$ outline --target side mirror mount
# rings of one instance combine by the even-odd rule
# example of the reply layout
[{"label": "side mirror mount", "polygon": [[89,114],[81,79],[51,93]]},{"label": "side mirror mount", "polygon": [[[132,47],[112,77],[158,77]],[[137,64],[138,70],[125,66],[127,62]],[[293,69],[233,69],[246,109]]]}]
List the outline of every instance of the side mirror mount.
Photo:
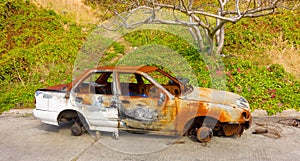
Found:
[{"label": "side mirror mount", "polygon": [[67,92],[64,98],[67,99],[71,98],[70,97],[70,92]]},{"label": "side mirror mount", "polygon": [[190,79],[189,78],[177,77],[176,77],[178,81],[185,85],[187,85],[190,81]]}]

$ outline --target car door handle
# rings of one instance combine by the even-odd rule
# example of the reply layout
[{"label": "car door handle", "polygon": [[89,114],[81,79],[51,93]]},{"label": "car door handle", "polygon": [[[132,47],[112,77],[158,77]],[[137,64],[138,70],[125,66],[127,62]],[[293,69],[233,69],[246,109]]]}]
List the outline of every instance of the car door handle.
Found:
[{"label": "car door handle", "polygon": [[75,97],[75,102],[82,103],[83,102],[83,98],[81,97]]},{"label": "car door handle", "polygon": [[49,94],[43,94],[43,98],[52,98],[53,96]]}]

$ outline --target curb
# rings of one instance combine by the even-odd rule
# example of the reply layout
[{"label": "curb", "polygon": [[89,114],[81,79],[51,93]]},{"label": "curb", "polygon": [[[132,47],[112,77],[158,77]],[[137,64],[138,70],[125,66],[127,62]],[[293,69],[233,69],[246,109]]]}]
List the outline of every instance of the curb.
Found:
[{"label": "curb", "polygon": [[264,110],[258,110],[256,109],[251,113],[253,117],[281,117],[288,118],[286,117],[292,118],[290,117],[300,119],[300,112],[293,109],[291,109],[285,110],[280,113],[276,113],[275,115],[271,115],[271,116],[267,114],[268,113]]},{"label": "curb", "polygon": [[33,116],[33,109],[11,109],[11,110],[3,112],[1,115],[2,116],[16,116],[20,117]]}]

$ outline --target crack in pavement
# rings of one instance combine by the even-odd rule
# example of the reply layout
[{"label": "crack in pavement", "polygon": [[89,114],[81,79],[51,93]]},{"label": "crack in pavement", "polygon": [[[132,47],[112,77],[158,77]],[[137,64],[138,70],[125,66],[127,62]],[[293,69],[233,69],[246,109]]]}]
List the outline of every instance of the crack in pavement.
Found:
[{"label": "crack in pavement", "polygon": [[94,141],[90,144],[92,145],[90,145],[83,150],[84,151],[79,152],[76,156],[71,159],[71,161],[76,161],[82,157],[90,147],[91,147],[96,143],[98,143],[96,142],[100,139],[95,139],[94,137]]}]

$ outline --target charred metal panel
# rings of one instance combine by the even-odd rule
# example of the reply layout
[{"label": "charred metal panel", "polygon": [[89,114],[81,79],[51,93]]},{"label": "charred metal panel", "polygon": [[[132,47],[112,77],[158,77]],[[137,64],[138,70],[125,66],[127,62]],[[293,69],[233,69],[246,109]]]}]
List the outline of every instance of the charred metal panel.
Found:
[{"label": "charred metal panel", "polygon": [[194,88],[193,92],[182,97],[184,99],[192,100],[196,100],[204,102],[212,102],[216,104],[233,105],[231,106],[235,105],[235,107],[238,100],[239,100],[241,96],[237,95],[237,94],[220,90],[211,89],[205,88]]},{"label": "charred metal panel", "polygon": [[114,96],[112,95],[107,95],[87,94],[73,94],[72,97],[73,98],[72,103],[74,106],[79,108],[82,113],[84,113],[87,118],[87,120],[91,126],[108,127],[113,127],[117,128],[118,126],[118,112],[115,101],[114,100]]},{"label": "charred metal panel", "polygon": [[[250,111],[245,109],[232,107],[233,106],[219,104],[211,103],[205,103],[200,101],[191,103],[191,101],[185,101],[177,100],[177,104],[181,104],[178,109],[178,113],[176,119],[176,129],[178,132],[182,134],[186,132],[186,127],[189,127],[193,121],[196,117],[209,117],[213,118],[219,122],[224,123],[241,125],[240,124],[248,123],[247,122],[251,124],[251,116]],[[187,124],[190,122],[190,125]],[[182,106],[182,104],[184,105],[186,106]]]},{"label": "charred metal panel", "polygon": [[158,98],[148,98],[138,97],[120,96],[121,101],[122,103],[122,107],[120,110],[120,114],[125,125],[132,128],[152,130],[174,131],[174,124],[173,122],[176,115],[176,107],[174,106],[170,106],[172,101],[165,100],[162,104],[157,103],[161,100]]}]

